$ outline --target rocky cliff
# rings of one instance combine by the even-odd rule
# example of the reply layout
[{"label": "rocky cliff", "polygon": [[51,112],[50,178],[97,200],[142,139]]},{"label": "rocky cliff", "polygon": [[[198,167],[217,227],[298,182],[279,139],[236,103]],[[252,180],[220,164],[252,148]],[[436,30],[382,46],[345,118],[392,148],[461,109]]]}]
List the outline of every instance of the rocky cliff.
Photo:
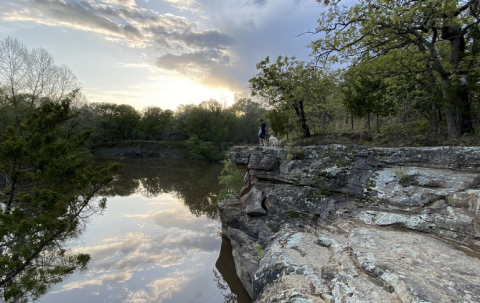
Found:
[{"label": "rocky cliff", "polygon": [[374,148],[362,149],[336,145],[289,149],[270,147],[236,147],[230,155],[232,162],[246,171],[240,199],[220,203],[219,210],[223,225],[223,234],[231,239],[237,274],[254,302],[480,302],[480,148],[472,147]]}]

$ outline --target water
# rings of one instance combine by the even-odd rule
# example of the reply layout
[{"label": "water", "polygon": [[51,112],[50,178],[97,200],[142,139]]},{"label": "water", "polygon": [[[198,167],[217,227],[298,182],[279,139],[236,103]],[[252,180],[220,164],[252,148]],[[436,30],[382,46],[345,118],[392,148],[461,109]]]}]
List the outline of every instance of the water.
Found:
[{"label": "water", "polygon": [[130,302],[134,303],[161,302],[252,302],[236,276],[229,241],[219,236],[220,224],[214,203],[215,195],[219,190],[218,177],[222,166],[182,160],[148,159],[125,162],[124,171],[102,193],[108,197],[107,208],[103,214],[89,219],[89,225],[75,244],[75,252],[88,253],[92,258],[86,271],[74,273],[59,284],[53,286],[49,292],[41,298],[39,302],[72,302]]}]

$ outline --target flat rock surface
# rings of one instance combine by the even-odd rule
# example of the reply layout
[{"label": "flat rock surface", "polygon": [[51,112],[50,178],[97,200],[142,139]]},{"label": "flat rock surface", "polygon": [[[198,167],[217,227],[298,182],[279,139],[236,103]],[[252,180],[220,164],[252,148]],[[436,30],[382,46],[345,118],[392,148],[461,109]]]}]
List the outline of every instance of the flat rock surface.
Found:
[{"label": "flat rock surface", "polygon": [[[259,302],[480,302],[480,260],[454,247],[428,235],[413,232],[371,229],[367,227],[355,227],[343,234],[339,230],[312,232],[295,231],[287,227],[280,232],[267,250],[256,273],[256,291],[262,294]],[[264,289],[259,288],[266,285]]]}]

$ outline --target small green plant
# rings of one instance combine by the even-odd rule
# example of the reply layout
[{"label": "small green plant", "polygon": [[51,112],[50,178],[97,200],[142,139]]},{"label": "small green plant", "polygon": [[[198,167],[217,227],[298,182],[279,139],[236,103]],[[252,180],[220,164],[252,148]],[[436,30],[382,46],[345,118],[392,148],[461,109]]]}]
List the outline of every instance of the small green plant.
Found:
[{"label": "small green plant", "polygon": [[290,218],[298,218],[300,215],[298,212],[290,211],[288,214]]},{"label": "small green plant", "polygon": [[319,198],[328,197],[332,195],[333,195],[332,191],[328,185],[325,181],[323,177],[320,176],[316,178],[312,185],[318,188],[318,190],[313,193],[312,198]]},{"label": "small green plant", "polygon": [[338,161],[334,164],[338,167],[346,167],[351,165],[351,162],[347,161]]},{"label": "small green plant", "polygon": [[226,187],[220,191],[217,196],[217,203],[221,201],[226,198],[229,194],[237,197],[238,199],[238,194],[240,190],[243,186],[243,178],[242,171],[236,167],[234,163],[229,159],[222,161],[224,167],[219,178],[219,184],[223,185]]},{"label": "small green plant", "polygon": [[317,187],[321,187],[325,185],[325,181],[324,177],[327,177],[325,176],[329,174],[327,173],[322,172],[322,175],[317,177],[313,183],[312,186]]},{"label": "small green plant", "polygon": [[350,197],[356,196],[355,195],[355,194],[347,190],[342,190],[342,193],[347,196]]},{"label": "small green plant", "polygon": [[408,186],[414,185],[418,185],[418,181],[416,181],[415,176],[416,175],[406,174],[401,170],[398,170],[394,172],[396,174],[398,179],[398,183],[405,187]]},{"label": "small green plant", "polygon": [[296,186],[300,186],[300,179],[296,179],[293,185]]},{"label": "small green plant", "polygon": [[260,245],[255,245],[254,250],[255,248],[255,250],[258,254],[260,257],[261,258],[265,257],[264,256],[264,251]]}]

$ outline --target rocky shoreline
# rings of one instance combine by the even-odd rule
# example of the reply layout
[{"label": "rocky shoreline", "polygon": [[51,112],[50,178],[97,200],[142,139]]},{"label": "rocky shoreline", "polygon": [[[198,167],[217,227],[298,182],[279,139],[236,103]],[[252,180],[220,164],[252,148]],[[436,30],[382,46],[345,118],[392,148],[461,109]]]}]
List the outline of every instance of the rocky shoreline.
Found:
[{"label": "rocky shoreline", "polygon": [[220,203],[219,208],[223,234],[231,240],[237,275],[254,302],[480,302],[480,147],[448,147],[362,148],[339,145],[328,145],[286,149],[274,147],[235,147],[230,155],[232,161],[246,172],[240,198]]}]

